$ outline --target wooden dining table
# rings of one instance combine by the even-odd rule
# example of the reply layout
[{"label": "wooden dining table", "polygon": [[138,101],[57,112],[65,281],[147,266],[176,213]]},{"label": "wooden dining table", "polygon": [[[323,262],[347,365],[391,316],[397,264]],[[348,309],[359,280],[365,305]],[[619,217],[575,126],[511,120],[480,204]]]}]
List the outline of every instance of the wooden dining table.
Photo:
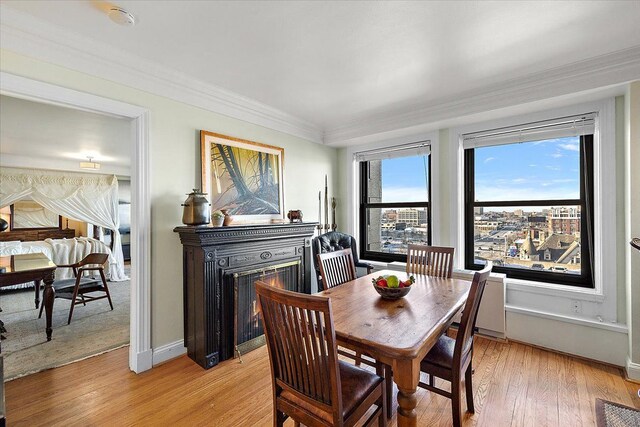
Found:
[{"label": "wooden dining table", "polygon": [[46,323],[45,329],[47,341],[50,341],[52,336],[52,317],[55,292],[53,285],[55,271],[57,267],[47,256],[42,253],[35,253],[31,254],[25,254],[4,256],[0,256],[0,287],[1,287],[36,281],[36,294],[39,290],[39,285],[40,281],[44,282],[43,301],[45,311]]},{"label": "wooden dining table", "polygon": [[411,287],[411,291],[404,297],[393,301],[382,299],[372,285],[372,278],[392,274],[398,276],[400,280],[406,280],[407,274],[395,271],[382,270],[319,293],[321,295],[330,297],[337,340],[340,346],[369,356],[392,367],[394,381],[398,388],[397,399],[398,403],[397,416],[398,426],[417,426],[416,406],[417,402],[416,393],[420,375],[420,362],[436,342],[452,323],[454,317],[462,308],[466,300],[471,282],[467,280],[438,278],[414,274],[416,281]]}]

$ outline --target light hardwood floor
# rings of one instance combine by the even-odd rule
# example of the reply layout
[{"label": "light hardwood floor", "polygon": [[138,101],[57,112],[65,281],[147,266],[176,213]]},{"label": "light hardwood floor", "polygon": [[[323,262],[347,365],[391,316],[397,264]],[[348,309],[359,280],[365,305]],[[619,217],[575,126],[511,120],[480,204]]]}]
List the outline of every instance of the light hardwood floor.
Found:
[{"label": "light hardwood floor", "polygon": [[[214,369],[205,371],[185,356],[166,363],[140,375],[131,374],[127,366],[128,349],[124,348],[73,364],[5,383],[8,426],[60,425],[173,426],[271,426],[271,382],[266,348],[262,347],[244,356],[244,364],[234,360],[224,362]],[[639,385],[624,380],[620,369],[559,354],[517,343],[504,343],[477,337],[474,358],[474,394],[476,414],[465,414],[464,426],[595,426],[594,402],[597,397],[640,408]],[[418,426],[451,426],[450,401],[444,397],[418,390]],[[395,411],[391,426],[396,426]]]}]

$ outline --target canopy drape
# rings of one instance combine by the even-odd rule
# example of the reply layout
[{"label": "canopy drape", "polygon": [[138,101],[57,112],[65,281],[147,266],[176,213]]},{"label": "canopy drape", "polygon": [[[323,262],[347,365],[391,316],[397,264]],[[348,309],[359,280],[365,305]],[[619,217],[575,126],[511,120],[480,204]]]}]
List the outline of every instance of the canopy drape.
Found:
[{"label": "canopy drape", "polygon": [[119,226],[118,201],[118,180],[115,176],[11,168],[0,168],[0,208],[10,205],[17,201],[28,197],[48,209],[56,213],[78,221],[82,221],[112,230],[113,246],[112,252],[117,264],[111,273],[111,280],[116,281],[128,280],[124,270],[124,263]]}]

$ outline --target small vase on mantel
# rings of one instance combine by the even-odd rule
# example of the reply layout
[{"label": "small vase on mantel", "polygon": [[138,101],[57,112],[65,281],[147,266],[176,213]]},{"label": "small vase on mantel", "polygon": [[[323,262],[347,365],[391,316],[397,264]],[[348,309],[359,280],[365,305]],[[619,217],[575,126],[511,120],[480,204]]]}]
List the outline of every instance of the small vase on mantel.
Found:
[{"label": "small vase on mantel", "polygon": [[224,226],[228,226],[232,223],[233,219],[233,217],[228,213],[226,209],[221,209],[221,211],[224,215],[223,227]]}]

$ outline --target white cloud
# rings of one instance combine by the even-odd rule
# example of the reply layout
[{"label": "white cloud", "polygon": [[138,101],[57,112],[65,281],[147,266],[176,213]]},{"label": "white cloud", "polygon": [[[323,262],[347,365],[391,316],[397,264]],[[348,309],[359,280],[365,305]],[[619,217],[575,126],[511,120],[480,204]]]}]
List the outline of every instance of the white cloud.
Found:
[{"label": "white cloud", "polygon": [[559,158],[563,157],[563,154],[559,153],[556,153],[549,155],[554,158]]},{"label": "white cloud", "polygon": [[536,167],[539,165],[533,164],[529,164],[529,167]]},{"label": "white cloud", "polygon": [[565,150],[578,152],[579,150],[579,145],[577,144],[558,144],[559,147]]},{"label": "white cloud", "polygon": [[485,163],[487,163],[493,160],[495,160],[495,157],[489,157],[485,159],[484,162]]},{"label": "white cloud", "polygon": [[425,187],[384,187],[382,196],[383,200],[382,201],[386,203],[389,202],[408,202],[419,201],[423,202],[426,201],[427,195]]}]

